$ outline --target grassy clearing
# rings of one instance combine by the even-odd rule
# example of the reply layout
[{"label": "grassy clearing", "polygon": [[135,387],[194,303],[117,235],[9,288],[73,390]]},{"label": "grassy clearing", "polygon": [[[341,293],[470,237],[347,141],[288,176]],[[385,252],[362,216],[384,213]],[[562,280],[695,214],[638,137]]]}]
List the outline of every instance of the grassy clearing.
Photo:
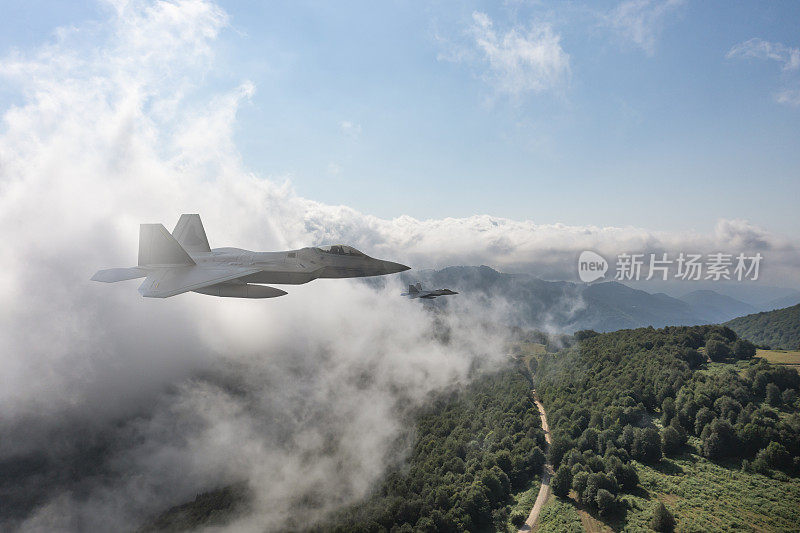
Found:
[{"label": "grassy clearing", "polygon": [[797,531],[800,526],[800,479],[787,478],[783,481],[761,475],[742,472],[736,465],[719,465],[694,454],[687,453],[677,458],[664,460],[654,467],[637,463],[642,490],[639,494],[623,496],[629,507],[624,514],[622,531],[641,531],[647,529],[654,498],[661,500],[671,510],[677,521],[676,531],[729,531],[733,530],[762,531]]},{"label": "grassy clearing", "polygon": [[546,346],[545,344],[530,342],[519,342],[511,345],[509,349],[511,356],[521,361],[526,367],[529,373],[533,374],[533,369],[531,365],[532,361],[537,362],[540,357],[547,354]]},{"label": "grassy clearing", "polygon": [[532,355],[543,355],[548,352],[546,352],[546,345],[539,343],[523,342],[519,344],[520,349],[523,354]]},{"label": "grassy clearing", "polygon": [[512,501],[508,512],[509,518],[507,525],[509,531],[514,532],[519,529],[511,523],[511,516],[519,511],[527,517],[533,507],[539,492],[541,485],[541,476],[537,476],[532,480],[529,488],[521,492],[511,495]]},{"label": "grassy clearing", "polygon": [[537,526],[534,531],[538,533],[560,532],[575,533],[583,533],[583,527],[575,505],[570,501],[565,501],[555,497],[552,497],[549,502],[545,505],[541,512]]},{"label": "grassy clearing", "polygon": [[719,465],[692,453],[687,453],[677,458],[665,459],[653,466],[637,463],[641,488],[632,494],[620,494],[621,510],[609,517],[602,517],[581,507],[571,499],[566,501],[553,498],[543,510],[537,531],[606,531],[639,532],[651,531],[649,524],[654,503],[657,499],[665,504],[677,521],[676,532],[691,532],[759,531],[770,532],[800,531],[800,479],[787,477],[780,474],[770,477],[742,472],[737,464]]},{"label": "grassy clearing", "polygon": [[785,366],[800,367],[800,351],[782,350],[766,350],[758,349],[756,356],[766,359],[770,363],[785,365]]}]

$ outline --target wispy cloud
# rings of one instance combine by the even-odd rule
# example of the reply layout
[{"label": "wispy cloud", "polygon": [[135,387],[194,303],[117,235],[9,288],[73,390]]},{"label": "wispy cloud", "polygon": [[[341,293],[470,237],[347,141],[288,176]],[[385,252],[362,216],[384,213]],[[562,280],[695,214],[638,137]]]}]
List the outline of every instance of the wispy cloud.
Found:
[{"label": "wispy cloud", "polygon": [[783,88],[774,95],[774,99],[778,103],[795,107],[800,107],[800,83],[797,74],[800,69],[800,48],[787,46],[781,43],[768,41],[758,38],[753,38],[732,47],[726,55],[727,59],[738,59],[751,58],[761,60],[775,61],[781,65],[781,69],[787,76],[787,83],[795,83],[794,87]]},{"label": "wispy cloud", "polygon": [[345,120],[340,122],[339,126],[341,131],[344,135],[353,139],[356,139],[360,137],[362,130],[361,125],[350,121]]},{"label": "wispy cloud", "polygon": [[776,94],[775,97],[776,101],[779,103],[796,107],[800,107],[800,89],[784,89]]},{"label": "wispy cloud", "polygon": [[751,58],[772,60],[781,63],[783,71],[792,71],[800,69],[800,48],[795,48],[787,46],[781,43],[765,41],[759,38],[753,38],[736,45],[732,47],[725,57],[730,58]]},{"label": "wispy cloud", "polygon": [[654,54],[657,39],[662,30],[668,15],[672,14],[679,7],[684,4],[686,0],[628,0],[623,2],[603,17],[604,23],[616,31],[625,39],[631,41],[649,55]]},{"label": "wispy cloud", "polygon": [[456,47],[438,57],[451,61],[475,63],[482,71],[481,78],[498,93],[515,96],[557,89],[565,84],[570,74],[570,58],[561,45],[561,38],[548,23],[533,23],[528,27],[513,27],[505,31],[498,31],[493,21],[487,14],[475,11],[472,15],[472,23],[468,31],[470,38],[469,49]]}]

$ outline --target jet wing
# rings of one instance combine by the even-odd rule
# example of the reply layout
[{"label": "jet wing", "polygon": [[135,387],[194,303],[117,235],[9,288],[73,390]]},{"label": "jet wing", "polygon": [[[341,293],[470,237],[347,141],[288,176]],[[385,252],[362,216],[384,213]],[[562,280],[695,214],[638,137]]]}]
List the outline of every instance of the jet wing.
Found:
[{"label": "jet wing", "polygon": [[184,267],[173,267],[151,270],[148,276],[139,288],[139,292],[145,297],[164,298],[191,291],[212,285],[233,280],[260,271],[260,268],[244,267],[208,268],[197,266],[188,266]]}]

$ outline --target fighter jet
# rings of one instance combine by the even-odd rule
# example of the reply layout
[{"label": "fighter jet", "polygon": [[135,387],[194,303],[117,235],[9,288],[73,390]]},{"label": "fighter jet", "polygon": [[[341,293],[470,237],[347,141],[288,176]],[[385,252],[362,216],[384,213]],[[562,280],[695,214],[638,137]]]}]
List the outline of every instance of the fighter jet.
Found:
[{"label": "fighter jet", "polygon": [[234,248],[210,248],[200,217],[196,214],[183,214],[171,235],[162,224],[140,224],[138,263],[136,267],[99,270],[91,280],[109,283],[147,277],[138,289],[143,297],[164,298],[191,291],[212,296],[243,298],[270,298],[286,295],[285,291],[261,284],[303,284],[319,278],[346,278],[385,275],[404,271],[411,268],[398,263],[372,258],[350,246],[340,245],[301,248],[296,250],[273,252],[257,252]]},{"label": "fighter jet", "polygon": [[410,284],[406,293],[401,293],[401,296],[407,296],[412,299],[418,298],[427,299],[433,299],[439,296],[455,295],[459,293],[448,289],[424,290],[420,282],[415,285]]}]

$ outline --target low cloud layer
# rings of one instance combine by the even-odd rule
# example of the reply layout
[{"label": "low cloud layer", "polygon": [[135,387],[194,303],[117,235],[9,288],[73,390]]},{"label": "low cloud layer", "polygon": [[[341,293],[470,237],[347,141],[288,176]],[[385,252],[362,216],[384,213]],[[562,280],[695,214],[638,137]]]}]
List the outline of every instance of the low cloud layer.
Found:
[{"label": "low cloud layer", "polygon": [[[258,90],[247,79],[223,93],[211,94],[200,82],[215,69],[215,41],[228,25],[226,13],[208,1],[186,0],[178,2],[124,2],[107,5],[104,23],[59,30],[51,42],[30,50],[16,50],[0,60],[0,76],[19,95],[19,104],[3,110],[0,134],[0,226],[2,233],[0,284],[0,432],[0,466],[4,471],[3,500],[15,502],[0,526],[31,530],[116,530],[136,526],[149,515],[221,484],[246,480],[257,495],[254,512],[238,524],[245,530],[281,529],[289,522],[304,525],[367,491],[390,461],[402,456],[403,417],[433,391],[463,383],[476,364],[500,365],[504,338],[486,324],[500,323],[514,310],[502,301],[480,309],[462,294],[443,325],[414,303],[396,297],[401,288],[392,281],[382,290],[346,280],[315,281],[273,301],[239,301],[189,294],[166,300],[141,299],[134,281],[109,286],[87,281],[97,268],[135,264],[139,222],[163,222],[170,229],[182,212],[202,214],[211,245],[269,250],[345,241],[374,256],[422,267],[485,263],[503,269],[523,269],[550,276],[570,276],[582,248],[605,252],[756,247],[769,252],[778,273],[798,268],[792,244],[741,221],[722,221],[711,235],[666,234],[634,228],[582,227],[514,221],[482,215],[461,219],[417,220],[406,216],[387,220],[297,196],[289,184],[254,174],[243,165],[232,136],[239,105]],[[448,345],[435,339],[443,327],[451,333]]]}]

